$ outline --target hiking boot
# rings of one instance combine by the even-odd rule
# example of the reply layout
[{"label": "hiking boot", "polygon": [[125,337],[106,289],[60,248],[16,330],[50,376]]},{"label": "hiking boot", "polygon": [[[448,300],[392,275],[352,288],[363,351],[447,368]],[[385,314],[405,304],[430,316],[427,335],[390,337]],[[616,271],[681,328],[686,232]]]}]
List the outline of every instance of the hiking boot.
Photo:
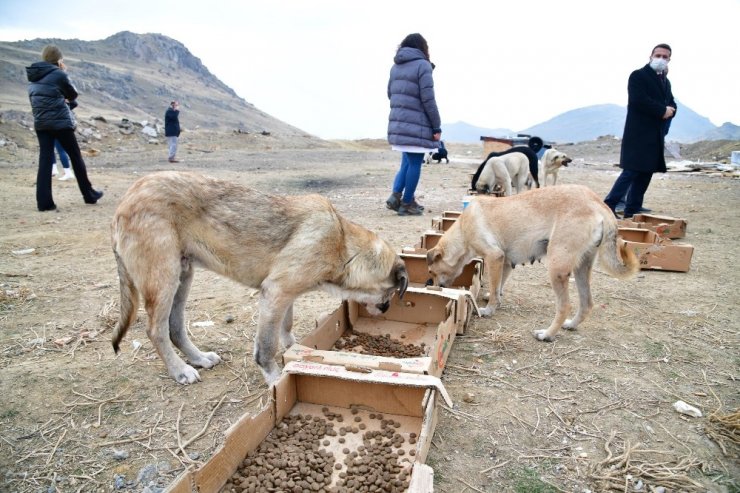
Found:
[{"label": "hiking boot", "polygon": [[91,205],[96,204],[98,200],[99,200],[103,197],[104,193],[105,192],[101,191],[91,190],[90,196],[84,198],[84,202]]},{"label": "hiking boot", "polygon": [[425,209],[425,207],[417,202],[415,196],[412,203],[421,210],[424,211]]},{"label": "hiking boot", "polygon": [[386,201],[386,207],[391,210],[398,211],[401,205],[401,201],[402,193],[392,193]]},{"label": "hiking boot", "polygon": [[406,216],[411,215],[418,216],[423,214],[423,211],[415,201],[410,203],[401,203],[401,204],[398,210],[398,215],[402,216]]}]

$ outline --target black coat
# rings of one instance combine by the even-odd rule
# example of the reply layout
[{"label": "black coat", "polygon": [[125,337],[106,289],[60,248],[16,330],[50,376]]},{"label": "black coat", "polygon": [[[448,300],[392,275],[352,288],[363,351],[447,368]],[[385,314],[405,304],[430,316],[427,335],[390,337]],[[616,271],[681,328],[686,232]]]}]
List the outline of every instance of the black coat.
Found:
[{"label": "black coat", "polygon": [[55,130],[74,129],[76,125],[71,109],[77,106],[76,100],[78,94],[75,88],[71,83],[66,73],[56,65],[46,62],[37,62],[26,68],[29,83],[28,92],[34,118],[34,126],[36,130]]},{"label": "black coat", "polygon": [[181,133],[179,121],[179,110],[169,107],[166,111],[164,121],[165,119],[165,137],[179,137],[180,133]]},{"label": "black coat", "polygon": [[654,70],[647,64],[643,68],[636,70],[630,75],[628,85],[628,100],[627,113],[621,149],[620,167],[627,170],[646,172],[667,172],[664,154],[664,140],[670,120],[662,120],[667,106],[677,107],[671,89],[670,81],[666,78],[664,84]]}]

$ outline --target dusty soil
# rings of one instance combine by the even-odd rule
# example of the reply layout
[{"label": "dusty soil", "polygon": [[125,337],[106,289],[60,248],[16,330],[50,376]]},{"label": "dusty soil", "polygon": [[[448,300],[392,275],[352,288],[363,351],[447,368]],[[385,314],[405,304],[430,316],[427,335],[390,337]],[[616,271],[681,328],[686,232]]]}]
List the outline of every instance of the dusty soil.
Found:
[{"label": "dusty soil", "polygon": [[[202,172],[280,194],[320,193],[330,197],[342,214],[382,235],[398,248],[415,245],[433,217],[445,210],[457,210],[482,151],[479,145],[448,145],[452,162],[425,166],[417,196],[428,208],[424,217],[400,218],[383,207],[399,158],[378,140],[288,147],[269,136],[192,133],[183,137],[181,165],[166,163],[164,147],[119,142],[103,146],[101,155],[87,159],[92,182],[106,194],[95,207],[83,204],[75,183],[54,181],[54,195],[60,212],[40,213],[35,210],[34,191],[36,152],[33,146],[4,147],[0,152],[2,174],[0,231],[0,491],[157,491],[185,469],[205,462],[222,441],[225,430],[244,412],[255,413],[266,400],[266,385],[251,358],[256,316],[256,292],[203,270],[196,275],[187,310],[191,335],[201,348],[218,352],[226,362],[211,370],[201,370],[202,383],[182,387],[168,377],[145,334],[143,314],[124,340],[120,356],[114,356],[109,339],[118,311],[117,275],[109,239],[109,222],[119,198],[140,175],[173,167]],[[737,310],[740,286],[733,261],[738,257],[740,182],[722,175],[671,173],[654,177],[645,204],[657,212],[688,219],[687,242],[696,247],[689,273],[644,271],[633,281],[617,281],[598,270],[593,274],[594,311],[577,332],[561,333],[554,344],[535,341],[530,332],[547,324],[553,315],[553,298],[543,263],[515,269],[502,306],[491,319],[474,319],[466,334],[456,339],[443,380],[456,405],[439,409],[439,421],[428,462],[434,468],[437,491],[531,492],[654,491],[739,491],[738,430],[740,359]],[[574,165],[560,172],[560,183],[584,183],[603,196],[617,175],[618,142],[590,147],[568,146]],[[335,307],[339,300],[323,293],[309,293],[298,300],[295,311],[297,338],[307,334],[320,314]],[[672,404],[680,399],[702,410],[704,417],[694,419],[675,412]],[[214,322],[205,329],[198,322]]]}]

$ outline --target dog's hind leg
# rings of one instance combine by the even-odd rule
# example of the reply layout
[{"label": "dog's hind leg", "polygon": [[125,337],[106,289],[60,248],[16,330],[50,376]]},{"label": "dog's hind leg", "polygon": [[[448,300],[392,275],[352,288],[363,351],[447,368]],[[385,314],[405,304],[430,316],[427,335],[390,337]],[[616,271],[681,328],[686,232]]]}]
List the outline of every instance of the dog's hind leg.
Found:
[{"label": "dog's hind leg", "polygon": [[181,258],[181,265],[182,268],[179,281],[179,286],[175,294],[169,318],[169,330],[170,338],[173,343],[186,357],[189,363],[196,367],[211,368],[222,361],[216,352],[202,352],[192,343],[187,334],[185,327],[185,306],[186,302],[192,282],[194,272],[191,260],[187,258]]},{"label": "dog's hind leg", "polygon": [[574,271],[574,276],[579,298],[579,303],[577,311],[574,318],[566,320],[563,325],[563,328],[569,330],[575,330],[578,326],[588,315],[593,307],[593,302],[590,287],[590,281],[592,268],[595,261],[595,252],[587,254],[584,258],[582,262]]},{"label": "dog's hind leg", "polygon": [[556,313],[555,317],[547,329],[539,330],[534,330],[534,335],[538,340],[543,341],[552,342],[557,331],[563,326],[570,309],[568,290],[568,285],[570,274],[570,270],[573,264],[570,260],[570,255],[566,252],[548,252],[548,256],[551,260],[548,269],[551,285],[555,295],[556,301]]},{"label": "dog's hind leg", "polygon": [[171,254],[169,259],[160,252],[178,252],[177,246],[164,245],[163,249],[153,252],[149,249],[146,253],[157,259],[156,268],[148,264],[139,267],[146,272],[140,272],[140,276],[145,280],[142,284],[141,292],[145,301],[145,306],[148,316],[147,334],[165,365],[170,376],[180,384],[189,384],[200,381],[199,373],[176,353],[171,338],[169,324],[175,296],[179,289],[181,270],[179,255],[175,256]]}]

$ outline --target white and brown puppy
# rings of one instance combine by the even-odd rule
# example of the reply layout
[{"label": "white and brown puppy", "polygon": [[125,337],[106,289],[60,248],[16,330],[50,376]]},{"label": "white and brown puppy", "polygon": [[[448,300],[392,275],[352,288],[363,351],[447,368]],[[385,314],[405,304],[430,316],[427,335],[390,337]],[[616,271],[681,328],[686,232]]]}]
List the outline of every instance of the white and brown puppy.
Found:
[{"label": "white and brown puppy", "polygon": [[541,160],[541,175],[543,178],[542,185],[547,187],[548,175],[553,177],[552,185],[556,185],[559,169],[562,167],[567,167],[572,160],[564,153],[555,149],[549,148],[543,154]]},{"label": "white and brown puppy", "polygon": [[[210,368],[222,361],[215,352],[201,352],[189,339],[185,326],[185,304],[192,281],[195,266],[200,266],[251,287],[260,289],[258,326],[253,355],[269,385],[279,377],[279,368],[274,359],[278,349],[278,337],[285,348],[296,342],[291,330],[293,302],[301,293],[320,288],[363,303],[372,315],[386,311],[396,290],[403,296],[408,284],[408,276],[403,261],[388,244],[374,233],[343,218],[326,198],[316,195],[290,197],[270,195],[229,182],[186,172],[163,172],[147,176],[135,182],[122,198],[112,221],[112,242],[120,279],[121,307],[120,320],[114,331],[112,341],[115,352],[130,325],[135,321],[140,295],[143,299],[148,318],[147,333],[172,378],[184,385],[201,380],[195,367]],[[190,365],[178,355],[175,346],[184,354]]]},{"label": "white and brown puppy", "polygon": [[[610,274],[621,279],[632,277],[639,271],[639,263],[634,253],[617,236],[617,220],[602,199],[587,187],[578,185],[563,185],[559,187],[540,188],[504,198],[475,197],[457,220],[443,235],[436,246],[426,253],[429,270],[437,285],[444,286],[455,279],[472,259],[483,256],[489,275],[490,298],[487,307],[480,310],[482,316],[491,316],[500,302],[506,279],[516,265],[535,262],[546,255],[549,278],[556,297],[556,315],[548,328],[534,331],[535,338],[551,342],[559,328],[574,329],[585,319],[593,305],[590,287],[590,276],[597,253],[602,267]],[[579,306],[574,318],[566,321],[569,310],[568,283],[571,272],[574,276],[579,296]]]},{"label": "white and brown puppy", "polygon": [[508,196],[512,195],[512,183],[518,194],[525,190],[529,169],[529,159],[524,153],[518,152],[513,152],[505,155],[490,157],[485,164],[476,182],[476,190],[483,193],[494,190],[495,186],[499,185],[504,192],[504,196]]}]

